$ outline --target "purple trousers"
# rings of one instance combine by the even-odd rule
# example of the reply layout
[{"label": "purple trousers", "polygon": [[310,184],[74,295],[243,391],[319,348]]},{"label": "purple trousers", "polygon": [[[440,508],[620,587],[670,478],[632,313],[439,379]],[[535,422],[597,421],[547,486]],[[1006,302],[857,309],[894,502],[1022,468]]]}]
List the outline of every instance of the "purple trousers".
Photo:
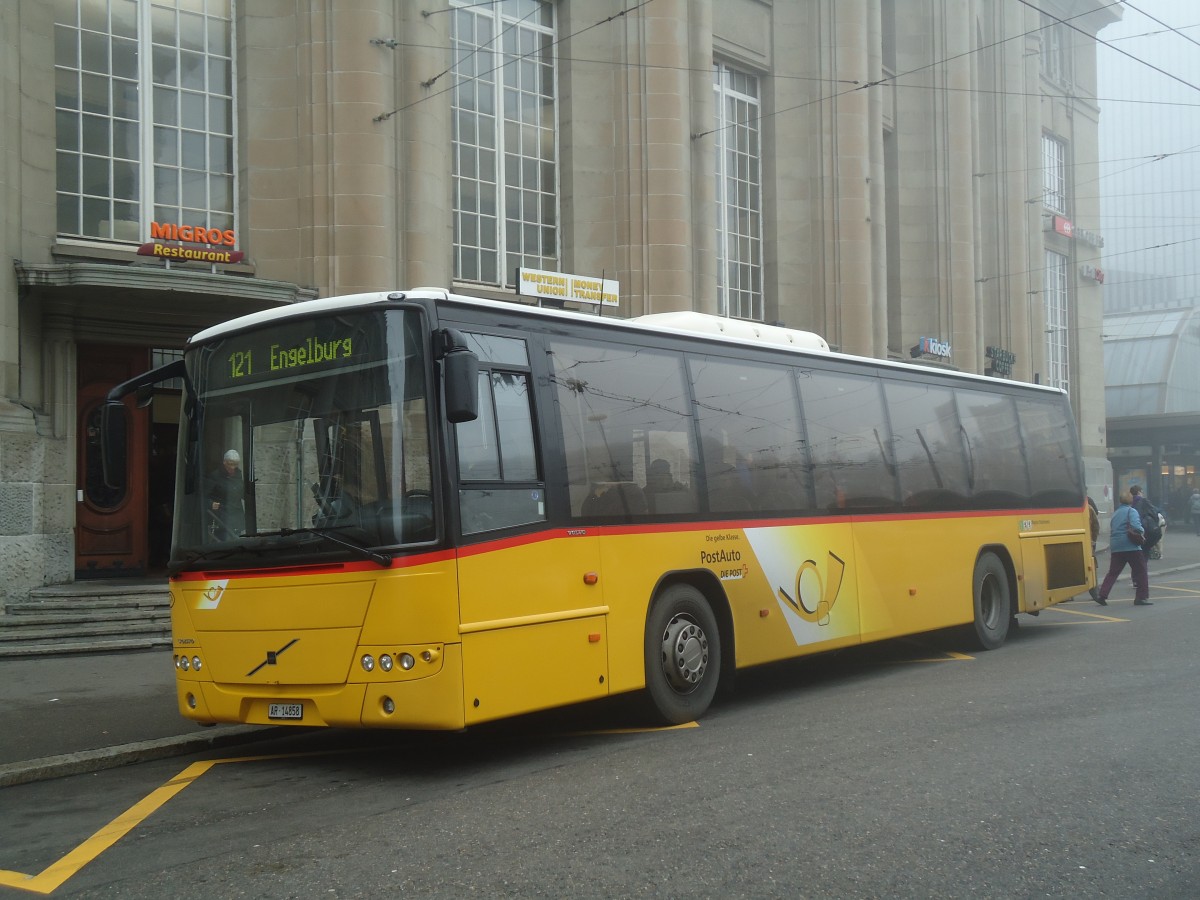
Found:
[{"label": "purple trousers", "polygon": [[1139,601],[1149,599],[1148,571],[1145,553],[1140,550],[1111,552],[1109,571],[1099,589],[1100,598],[1106,600],[1115,582],[1128,563],[1130,567],[1132,580],[1135,588],[1135,600]]}]

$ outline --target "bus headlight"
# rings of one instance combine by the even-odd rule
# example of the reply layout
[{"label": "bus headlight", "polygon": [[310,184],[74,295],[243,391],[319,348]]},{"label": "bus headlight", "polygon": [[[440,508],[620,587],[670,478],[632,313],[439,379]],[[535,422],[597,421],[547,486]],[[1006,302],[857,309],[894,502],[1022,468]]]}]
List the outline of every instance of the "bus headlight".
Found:
[{"label": "bus headlight", "polygon": [[392,670],[394,664],[393,659],[389,654],[382,654],[379,659],[379,665],[382,671],[389,672]]},{"label": "bus headlight", "polygon": [[369,654],[364,654],[361,659],[361,665],[365,672],[372,672],[375,666],[375,661],[373,656]]},{"label": "bus headlight", "polygon": [[401,669],[407,671],[412,669],[415,664],[415,658],[410,654],[406,652],[400,654],[398,659]]}]

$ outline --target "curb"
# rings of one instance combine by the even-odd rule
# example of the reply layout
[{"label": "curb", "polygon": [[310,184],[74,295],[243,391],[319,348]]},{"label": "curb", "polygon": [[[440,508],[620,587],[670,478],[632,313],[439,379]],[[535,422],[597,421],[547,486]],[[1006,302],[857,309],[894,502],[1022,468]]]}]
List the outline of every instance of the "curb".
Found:
[{"label": "curb", "polygon": [[217,748],[263,740],[277,736],[279,732],[278,726],[262,726],[244,725],[223,727],[217,732],[171,737],[0,765],[0,788],[80,774],[86,774],[140,762],[175,757]]}]

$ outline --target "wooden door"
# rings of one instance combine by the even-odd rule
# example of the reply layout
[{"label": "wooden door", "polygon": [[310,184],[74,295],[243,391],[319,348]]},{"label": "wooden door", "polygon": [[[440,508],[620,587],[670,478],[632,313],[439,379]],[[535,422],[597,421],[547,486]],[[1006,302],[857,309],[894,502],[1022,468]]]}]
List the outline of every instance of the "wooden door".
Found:
[{"label": "wooden door", "polygon": [[143,348],[101,345],[78,345],[76,526],[75,530],[76,578],[84,578],[143,575],[147,565],[148,412],[126,401],[126,452],[123,485],[112,489],[104,484],[100,451],[100,419],[106,395],[112,387],[149,369],[149,352]]}]

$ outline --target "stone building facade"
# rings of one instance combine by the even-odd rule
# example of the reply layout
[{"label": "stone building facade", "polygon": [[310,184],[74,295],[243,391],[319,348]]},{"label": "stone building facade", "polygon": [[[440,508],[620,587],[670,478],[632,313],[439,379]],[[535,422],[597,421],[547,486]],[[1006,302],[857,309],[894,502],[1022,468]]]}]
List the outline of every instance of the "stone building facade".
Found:
[{"label": "stone building facade", "polygon": [[1075,199],[1074,185],[1096,177],[1095,34],[1115,13],[1099,0],[1046,0],[1038,6],[995,0],[502,0],[489,4],[427,0],[14,0],[0,6],[0,591],[16,596],[32,587],[103,575],[154,572],[162,563],[178,396],[163,391],[131,434],[129,492],[112,495],[97,477],[95,413],[106,388],[177,352],[194,330],[238,314],[313,297],[427,284],[512,300],[517,267],[604,276],[620,283],[620,316],[690,309],[817,331],[841,351],[1053,384],[1070,391],[1087,456],[1105,457],[1100,285],[1076,263],[1077,234],[1098,228],[1097,200]]}]

